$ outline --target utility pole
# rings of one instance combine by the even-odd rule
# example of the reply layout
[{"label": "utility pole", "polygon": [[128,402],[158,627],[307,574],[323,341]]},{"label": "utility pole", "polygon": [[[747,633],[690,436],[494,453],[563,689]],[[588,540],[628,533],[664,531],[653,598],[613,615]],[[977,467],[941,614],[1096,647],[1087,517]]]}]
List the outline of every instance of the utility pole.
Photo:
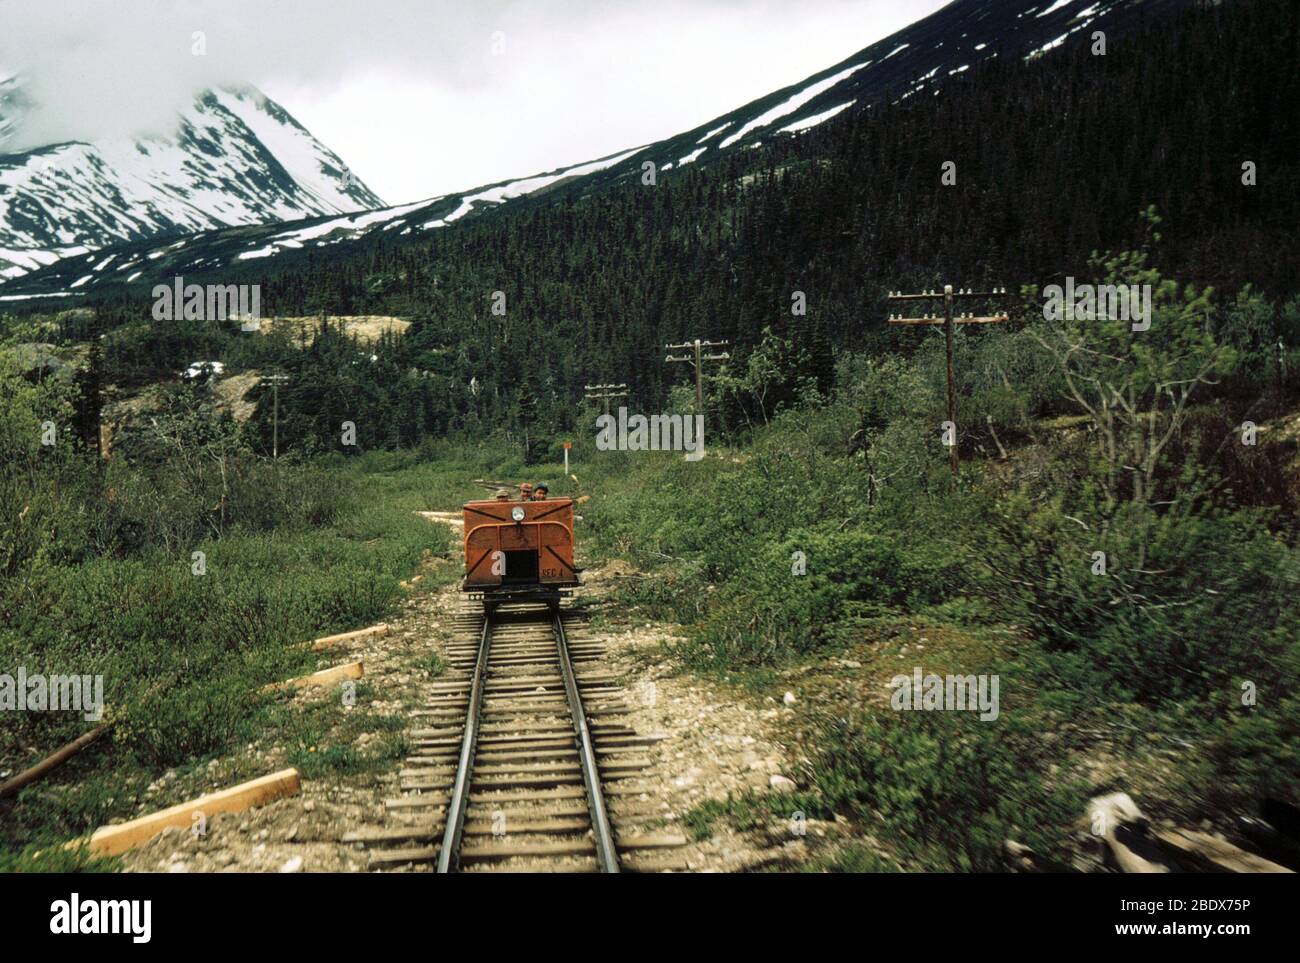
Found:
[{"label": "utility pole", "polygon": [[696,339],[692,342],[666,345],[668,351],[693,349],[693,356],[666,356],[665,361],[676,363],[692,363],[695,369],[696,391],[696,413],[702,417],[704,413],[703,386],[702,382],[703,362],[725,360],[731,357],[726,351],[718,354],[702,354],[702,349],[726,347],[730,344],[726,341],[713,342]]},{"label": "utility pole", "polygon": [[585,395],[586,400],[602,400],[604,405],[604,414],[608,415],[610,411],[610,400],[616,398],[623,398],[628,396],[627,384],[607,384],[603,385],[585,385],[585,390],[589,393]]},{"label": "utility pole", "polygon": [[285,374],[274,374],[265,376],[263,380],[273,386],[273,459],[278,458],[278,392],[280,385],[288,382],[289,376]]},{"label": "utility pole", "polygon": [[887,299],[892,302],[900,301],[943,300],[944,312],[941,318],[928,313],[919,318],[907,318],[891,314],[887,320],[891,324],[926,325],[943,325],[945,330],[946,349],[947,400],[948,420],[952,426],[953,435],[949,458],[951,471],[955,478],[958,472],[958,450],[956,434],[957,415],[954,367],[954,324],[981,324],[1006,322],[1010,319],[1005,313],[983,316],[968,314],[954,316],[954,305],[957,298],[990,300],[1008,297],[1005,287],[986,292],[975,292],[969,289],[954,292],[953,285],[945,285],[942,292],[933,291],[911,294],[890,292]]}]

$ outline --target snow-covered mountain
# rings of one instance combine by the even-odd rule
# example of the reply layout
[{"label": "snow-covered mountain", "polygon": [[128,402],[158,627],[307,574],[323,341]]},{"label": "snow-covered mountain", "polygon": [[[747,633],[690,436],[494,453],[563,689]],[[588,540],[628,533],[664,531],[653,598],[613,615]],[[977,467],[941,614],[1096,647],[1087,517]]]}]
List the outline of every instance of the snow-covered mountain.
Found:
[{"label": "snow-covered mountain", "polygon": [[18,140],[26,116],[40,108],[25,96],[20,76],[0,81],[0,279],[12,279],[40,265],[123,242],[237,225],[263,224],[380,207],[383,202],[280,106],[252,87],[207,90],[180,114],[171,136],[60,143],[13,153],[3,152]]},{"label": "snow-covered mountain", "polygon": [[657,177],[668,177],[690,165],[704,165],[780,138],[797,137],[828,123],[851,123],[855,113],[921,96],[939,96],[945,83],[962,82],[971,67],[997,58],[1033,61],[1073,43],[1091,43],[1094,32],[1103,30],[1109,43],[1143,19],[1189,7],[1196,0],[955,0],[934,14],[799,83],[774,92],[679,135],[590,162],[397,207],[292,223],[207,231],[186,238],[125,245],[108,252],[69,257],[0,290],[0,302],[44,296],[75,297],[100,284],[149,283],[152,279],[253,268],[271,258],[293,259],[313,249],[345,244],[380,233],[395,238],[418,238],[467,218],[550,192],[587,192],[641,178],[646,162],[654,163]]}]

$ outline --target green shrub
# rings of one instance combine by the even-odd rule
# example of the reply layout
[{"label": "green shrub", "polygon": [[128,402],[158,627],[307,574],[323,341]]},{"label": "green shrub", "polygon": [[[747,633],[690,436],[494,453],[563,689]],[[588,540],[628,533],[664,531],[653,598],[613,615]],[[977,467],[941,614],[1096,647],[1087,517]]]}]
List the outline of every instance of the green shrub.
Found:
[{"label": "green shrub", "polygon": [[923,551],[911,553],[891,535],[859,531],[841,531],[828,524],[822,528],[792,532],[783,541],[766,546],[751,544],[745,565],[719,589],[713,604],[680,651],[691,662],[718,667],[768,664],[832,645],[858,617],[905,605],[921,606],[941,596],[952,560],[935,559]]},{"label": "green shrub", "polygon": [[814,744],[817,748],[810,767],[813,786],[832,808],[858,820],[897,851],[906,870],[994,872],[1003,869],[1003,844],[1009,837],[1044,852],[1059,848],[1069,822],[1081,812],[1082,803],[1038,729],[1004,716],[995,722],[983,723],[968,713],[937,711],[860,715],[822,720]]},{"label": "green shrub", "polygon": [[1100,697],[1153,704],[1190,698],[1221,707],[1231,699],[1236,679],[1243,677],[1289,686],[1300,680],[1284,670],[1300,627],[1300,601],[1294,593],[1298,572],[1294,549],[1266,528],[1256,513],[1191,507],[1163,515],[1129,506],[1103,531],[1090,530],[1057,500],[1034,505],[1026,499],[1008,499],[996,517],[998,537],[986,557],[1000,577],[988,585],[997,598],[1015,607],[1044,644],[1044,661],[1063,689],[1089,688]]}]

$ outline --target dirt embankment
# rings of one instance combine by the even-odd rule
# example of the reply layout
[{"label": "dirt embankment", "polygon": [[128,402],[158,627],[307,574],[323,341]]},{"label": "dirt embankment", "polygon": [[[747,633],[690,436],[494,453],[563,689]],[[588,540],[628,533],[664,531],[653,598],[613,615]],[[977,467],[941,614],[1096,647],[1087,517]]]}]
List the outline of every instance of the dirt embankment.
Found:
[{"label": "dirt embankment", "polygon": [[391,316],[289,316],[260,319],[258,330],[264,334],[274,331],[285,334],[303,347],[310,342],[324,320],[334,328],[342,327],[344,334],[357,338],[362,344],[377,341],[386,333],[402,334],[409,328],[411,322]]}]

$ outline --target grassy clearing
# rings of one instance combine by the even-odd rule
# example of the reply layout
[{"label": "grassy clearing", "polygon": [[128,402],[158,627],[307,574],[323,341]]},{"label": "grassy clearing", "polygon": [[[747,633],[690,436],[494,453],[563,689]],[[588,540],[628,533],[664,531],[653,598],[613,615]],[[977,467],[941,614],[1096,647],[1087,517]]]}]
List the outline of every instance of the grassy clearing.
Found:
[{"label": "grassy clearing", "polygon": [[[684,624],[687,638],[666,647],[679,664],[768,698],[794,686],[807,706],[789,740],[811,756],[798,782],[809,791],[805,812],[843,815],[881,845],[848,847],[842,857],[819,857],[815,867],[831,871],[885,870],[982,871],[1002,869],[1002,841],[1012,839],[1065,863],[1075,822],[1094,793],[1125,788],[1152,814],[1191,822],[1244,810],[1263,793],[1294,793],[1297,743],[1285,697],[1254,715],[1231,709],[1234,681],[1249,672],[1284,687],[1295,655],[1267,640],[1295,615],[1277,597],[1277,579],[1197,611],[1213,576],[1212,553],[1189,554],[1208,569],[1181,574],[1192,609],[1177,627],[1161,622],[1100,623],[1091,655],[1059,645],[1034,618],[1035,603],[1067,614],[1055,623],[1069,626],[1070,605],[1095,613],[1086,553],[1077,547],[1083,575],[1042,582],[1029,598],[1008,590],[980,552],[1006,560],[1026,551],[1030,538],[989,546],[985,522],[1002,496],[978,481],[963,489],[883,493],[873,508],[861,496],[861,466],[847,455],[833,456],[817,437],[843,416],[828,411],[789,413],[743,450],[717,450],[702,463],[689,466],[670,456],[648,455],[635,465],[586,471],[594,489],[587,550],[630,558],[651,577],[621,582],[620,599],[629,612]],[[959,713],[896,713],[889,708],[890,679],[919,665],[928,674],[998,674],[1003,716],[989,725]],[[1244,554],[1239,575],[1263,565],[1284,576],[1296,557],[1283,535],[1241,528],[1233,535],[1210,517],[1181,529]],[[708,836],[720,820],[741,831],[789,818],[789,805],[748,797],[706,804],[686,817],[695,836]],[[1207,670],[1189,679],[1166,641],[1194,635]],[[1223,622],[1229,603],[1257,631],[1248,649]],[[806,576],[791,572],[796,551],[806,557]],[[1247,763],[1257,753],[1273,761],[1268,768]]]},{"label": "grassy clearing", "polygon": [[[73,564],[47,564],[29,578],[0,635],[0,666],[25,666],[29,674],[80,673],[104,676],[104,701],[115,728],[99,744],[5,803],[0,848],[6,868],[33,867],[22,855],[70,838],[143,807],[160,808],[203,792],[214,760],[236,747],[254,743],[281,746],[306,779],[343,777],[390,766],[405,754],[404,718],[366,710],[374,692],[365,680],[356,686],[356,705],[341,714],[333,699],[290,704],[286,696],[258,692],[267,683],[314,671],[337,661],[295,643],[393,617],[406,593],[398,585],[427,561],[452,556],[451,532],[412,515],[472,474],[463,464],[427,463],[415,467],[398,456],[379,455],[324,467],[342,482],[343,493],[328,523],[248,532],[235,525],[219,539],[203,539],[175,553],[146,549],[123,557],[95,556]],[[79,734],[91,725],[75,713],[12,713],[0,735],[0,770],[18,771]],[[241,756],[220,772],[225,785],[261,774]],[[456,565],[426,567],[427,579],[417,590],[429,592],[457,574]],[[195,575],[190,550],[204,552],[204,575]],[[361,732],[378,733],[362,752],[353,745]],[[150,784],[171,773],[163,793],[145,794]],[[434,659],[420,668],[436,676],[444,667]],[[68,865],[62,852],[57,863],[43,863],[43,869]]]},{"label": "grassy clearing", "polygon": [[[555,463],[524,465],[517,447],[424,442],[418,450],[353,457],[327,454],[299,467],[250,462],[237,434],[175,406],[180,435],[159,431],[159,444],[200,437],[180,460],[141,447],[133,474],[102,475],[33,443],[30,426],[67,399],[1,378],[0,448],[14,453],[1,477],[0,657],[38,671],[103,672],[122,722],[108,743],[9,805],[0,839],[8,854],[35,840],[67,837],[134,808],[163,768],[194,773],[229,746],[270,734],[308,771],[338,779],[392,759],[402,748],[392,719],[365,720],[381,739],[361,753],[344,724],[249,694],[266,682],[317,667],[293,642],[388,617],[425,552],[450,556],[449,532],[412,521],[413,510],[450,510],[485,491],[474,479],[549,481],[553,493],[580,498],[579,555],[588,565],[619,557],[637,567],[595,624],[652,619],[680,624],[686,635],[664,644],[676,664],[769,698],[797,687],[802,708],[785,740],[804,754],[802,811],[846,819],[886,851],[851,846],[823,868],[996,869],[1008,837],[1053,858],[1068,858],[1071,827],[1091,793],[1128,788],[1151,815],[1221,823],[1269,794],[1295,802],[1300,779],[1300,562],[1287,472],[1296,444],[1224,445],[1259,396],[1271,333],[1300,317],[1294,304],[1280,314],[1247,294],[1227,306],[1150,274],[1140,254],[1107,262],[1113,278],[1155,285],[1153,336],[1135,344],[1127,327],[1107,324],[1067,332],[1118,363],[1100,373],[1135,398],[1130,415],[1108,407],[1079,431],[1053,344],[1063,334],[1033,322],[959,339],[965,470],[955,485],[933,428],[943,419],[942,351],[929,342],[909,357],[841,357],[834,397],[815,392],[790,344],[713,387],[729,415],[760,426],[690,464],[677,453],[596,452],[592,434],[577,433],[570,477]],[[984,724],[965,712],[893,712],[889,684],[918,665],[928,674],[997,675],[1002,683],[999,720]],[[748,796],[703,806],[686,817],[693,834],[708,835],[721,820],[742,829],[787,817],[790,800]],[[82,728],[75,720],[28,713],[0,737],[5,760],[52,749]],[[1159,384],[1188,370],[1202,389],[1193,406],[1171,412]],[[431,569],[422,591],[458,573],[447,565]],[[1153,426],[1168,435],[1156,456],[1145,448]],[[191,575],[193,550],[205,551],[208,575]],[[764,399],[791,399],[774,415]]]},{"label": "grassy clearing", "polygon": [[[1243,396],[1268,394],[1247,382],[1259,368],[1246,316],[1273,310],[1246,295],[1223,306],[1153,275],[1141,255],[1119,255],[1105,269],[1154,284],[1158,336],[1133,345],[1127,327],[1095,325],[1064,334],[1039,326],[985,334],[958,344],[964,411],[990,414],[988,425],[969,420],[962,481],[952,485],[933,427],[943,419],[942,353],[930,344],[911,357],[841,358],[837,395],[790,406],[734,448],[715,445],[702,463],[665,453],[584,454],[580,478],[597,494],[587,511],[588,551],[630,559],[647,577],[619,583],[626,611],[682,624],[686,638],[665,645],[678,664],[777,700],[788,686],[801,694],[797,731],[786,734],[809,758],[800,780],[823,808],[854,821],[906,869],[977,871],[1002,868],[1002,841],[1013,839],[1064,863],[1088,795],[1130,790],[1148,813],[1189,823],[1207,819],[1224,830],[1267,795],[1298,802],[1300,743],[1295,695],[1300,681],[1300,556],[1285,471],[1295,445],[1233,446]],[[1002,714],[991,724],[959,712],[895,712],[889,707],[890,681],[918,665],[928,674],[998,675]],[[1120,361],[1099,374],[1139,400],[1131,421],[1107,413],[1085,419],[1096,430],[1080,433],[1060,368],[1052,339],[1077,338]],[[763,816],[755,799],[702,806],[687,821],[701,834],[721,820],[744,829]],[[1155,384],[1213,369],[1223,381],[1203,384],[1198,404],[1171,412]],[[1155,455],[1144,446],[1154,425],[1169,440]],[[738,394],[776,390],[758,382]],[[1294,304],[1269,323],[1287,324]],[[799,376],[774,364],[774,378]]]}]

